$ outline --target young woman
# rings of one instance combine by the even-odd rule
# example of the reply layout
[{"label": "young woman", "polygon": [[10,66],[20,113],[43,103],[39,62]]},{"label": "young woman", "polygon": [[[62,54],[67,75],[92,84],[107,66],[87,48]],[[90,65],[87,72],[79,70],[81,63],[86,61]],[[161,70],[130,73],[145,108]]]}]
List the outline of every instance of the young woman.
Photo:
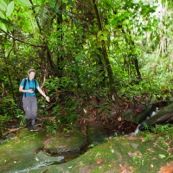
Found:
[{"label": "young woman", "polygon": [[46,101],[50,102],[50,98],[47,96],[45,94],[39,86],[39,83],[34,79],[35,75],[35,71],[34,69],[30,69],[28,72],[28,78],[23,79],[20,84],[19,88],[19,92],[22,92],[23,94],[22,102],[23,104],[23,108],[25,112],[25,116],[27,124],[28,129],[31,131],[36,131],[37,129],[35,127],[35,121],[37,114],[37,105],[36,92],[35,94],[36,89],[38,90],[41,95],[45,97]]}]

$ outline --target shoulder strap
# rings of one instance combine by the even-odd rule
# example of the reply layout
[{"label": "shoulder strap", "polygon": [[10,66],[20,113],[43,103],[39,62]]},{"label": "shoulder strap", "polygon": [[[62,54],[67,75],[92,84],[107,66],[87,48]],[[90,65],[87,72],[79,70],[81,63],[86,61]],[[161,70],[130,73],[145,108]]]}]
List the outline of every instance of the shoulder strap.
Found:
[{"label": "shoulder strap", "polygon": [[25,89],[27,80],[26,81],[26,77],[24,80],[24,84],[23,89]]},{"label": "shoulder strap", "polygon": [[37,89],[36,91],[37,87],[36,89],[37,83],[37,82],[34,78],[35,90],[35,95],[36,93]]},{"label": "shoulder strap", "polygon": [[34,78],[35,90],[36,88],[36,80]]},{"label": "shoulder strap", "polygon": [[[24,88],[25,90],[27,80],[25,77],[24,82],[23,90]],[[24,93],[24,94],[26,98],[26,93]]]}]

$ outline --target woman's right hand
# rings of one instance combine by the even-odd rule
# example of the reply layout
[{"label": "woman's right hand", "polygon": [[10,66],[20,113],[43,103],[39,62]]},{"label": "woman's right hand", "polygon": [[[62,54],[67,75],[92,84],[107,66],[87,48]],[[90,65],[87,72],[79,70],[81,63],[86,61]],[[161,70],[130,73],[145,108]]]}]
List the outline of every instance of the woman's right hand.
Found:
[{"label": "woman's right hand", "polygon": [[33,92],[34,94],[34,90],[33,89],[29,89],[28,92],[32,94]]}]

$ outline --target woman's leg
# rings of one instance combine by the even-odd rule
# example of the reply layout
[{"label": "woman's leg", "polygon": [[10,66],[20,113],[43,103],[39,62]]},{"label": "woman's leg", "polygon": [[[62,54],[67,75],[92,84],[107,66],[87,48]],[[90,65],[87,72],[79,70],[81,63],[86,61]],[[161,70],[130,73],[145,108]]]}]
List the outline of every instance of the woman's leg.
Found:
[{"label": "woman's leg", "polygon": [[31,119],[31,105],[30,98],[28,97],[23,97],[22,101],[23,103],[23,108],[25,112],[25,118],[27,119]]},{"label": "woman's leg", "polygon": [[25,112],[26,122],[27,122],[27,126],[31,131],[32,129],[33,128],[35,124],[35,120],[37,113],[37,102],[36,97],[23,97],[23,108]]},{"label": "woman's leg", "polygon": [[31,124],[33,129],[35,125],[35,121],[37,114],[37,101],[36,97],[32,97],[31,100],[31,115],[32,119],[31,117],[32,121]]}]

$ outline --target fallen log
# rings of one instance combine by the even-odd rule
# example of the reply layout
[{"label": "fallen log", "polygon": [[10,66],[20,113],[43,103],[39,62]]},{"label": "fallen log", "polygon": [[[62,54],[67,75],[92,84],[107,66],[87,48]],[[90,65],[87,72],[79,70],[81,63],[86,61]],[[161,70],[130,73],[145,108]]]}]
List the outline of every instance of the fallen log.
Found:
[{"label": "fallen log", "polygon": [[146,126],[149,127],[150,127],[156,124],[162,124],[170,122],[173,120],[173,104],[171,104],[167,106],[163,109],[157,112],[154,116],[149,118],[149,119],[144,120],[141,124],[139,128],[139,130],[143,130]]}]

